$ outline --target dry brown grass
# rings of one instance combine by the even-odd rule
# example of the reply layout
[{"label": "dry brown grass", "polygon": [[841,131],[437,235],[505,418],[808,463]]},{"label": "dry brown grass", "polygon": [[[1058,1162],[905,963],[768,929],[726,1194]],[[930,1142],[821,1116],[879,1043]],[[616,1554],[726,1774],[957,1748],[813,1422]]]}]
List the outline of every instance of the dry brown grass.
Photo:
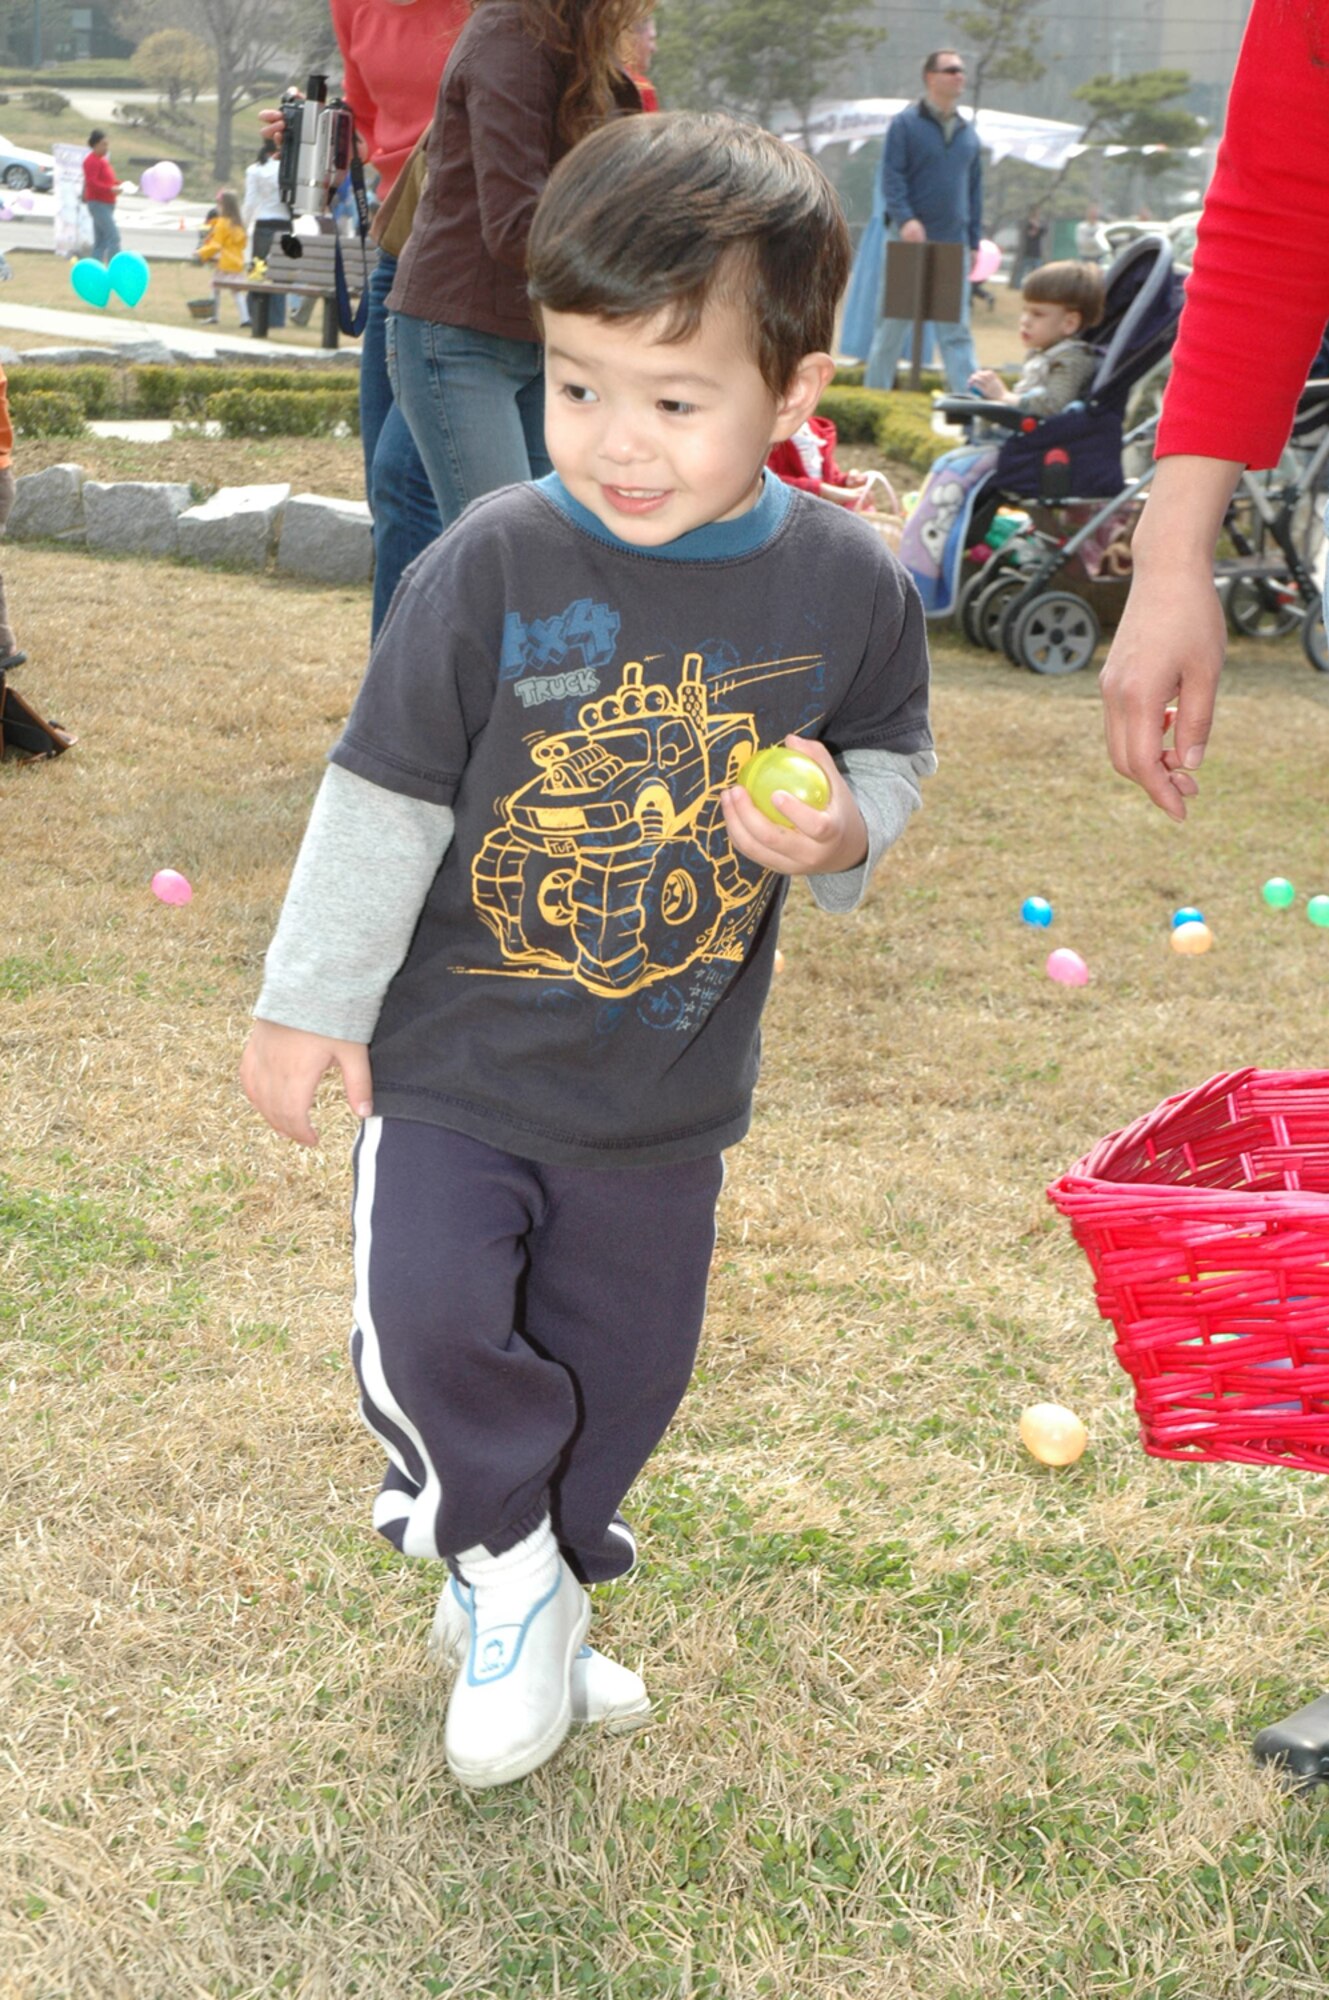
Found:
[{"label": "dry brown grass", "polygon": [[[597,1640],[646,1672],[660,1715],[639,1739],[578,1738],[529,1783],[470,1799],[442,1765],[443,1689],[421,1654],[436,1579],[385,1550],[366,1525],[378,1466],[352,1411],[345,1228],[349,1118],[328,1098],[323,1153],[300,1154],[257,1126],[232,1081],[260,961],[319,768],[361,670],[368,597],[29,549],[10,557],[30,694],[82,737],[58,764],[0,771],[7,868],[0,960],[7,1152],[1,1176],[5,1546],[0,1993],[16,2000],[401,1996],[934,2000],[1282,2000],[1323,1992],[1329,1811],[1285,1795],[1247,1760],[1250,1729],[1326,1684],[1329,1487],[1311,1477],[1144,1460],[1083,1266],[1040,1191],[1098,1135],[1217,1067],[1321,1061],[1329,937],[1262,908],[1258,883],[1277,868],[1309,892],[1329,885],[1318,774],[1329,752],[1326,690],[1287,648],[1235,665],[1200,815],[1180,834],[1109,777],[1091,679],[1046,683],[985,658],[940,653],[935,707],[944,771],[863,915],[835,925],[792,898],[755,1134],[732,1158],[702,1373],[632,1507],[646,1557],[639,1577],[597,1597]],[[1019,1452],[1019,1407],[1049,1394],[1081,1409],[1093,1446],[1076,1471],[1049,1475]],[[1053,988],[1015,911],[1037,890],[1096,974],[1082,993]],[[1219,943],[1204,960],[1166,949],[1168,914],[1183,899],[1204,907]],[[163,864],[192,877],[193,905],[166,910],[146,887]]]}]

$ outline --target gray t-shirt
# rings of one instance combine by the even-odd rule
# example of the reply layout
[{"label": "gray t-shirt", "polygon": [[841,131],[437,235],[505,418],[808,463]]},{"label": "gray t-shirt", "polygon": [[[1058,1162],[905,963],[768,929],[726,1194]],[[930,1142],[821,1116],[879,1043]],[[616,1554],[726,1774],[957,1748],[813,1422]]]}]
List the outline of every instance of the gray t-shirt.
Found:
[{"label": "gray t-shirt", "polygon": [[838,757],[874,750],[930,766],[924,621],[913,585],[870,527],[771,478],[756,509],[651,552],[619,543],[552,478],[482,498],[407,571],[332,762],[386,791],[452,811],[455,826],[399,969],[386,990],[371,1044],[375,1112],[440,1123],[529,1158],[574,1164],[645,1164],[718,1152],[746,1131],[785,882],[736,853],[718,799],[753,749],[795,731],[822,739]]}]

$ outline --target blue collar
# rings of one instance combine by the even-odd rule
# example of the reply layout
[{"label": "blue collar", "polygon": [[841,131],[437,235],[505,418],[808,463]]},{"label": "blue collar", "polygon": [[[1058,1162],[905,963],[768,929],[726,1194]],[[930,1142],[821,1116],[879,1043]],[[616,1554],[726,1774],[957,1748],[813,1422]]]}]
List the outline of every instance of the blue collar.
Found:
[{"label": "blue collar", "polygon": [[639,557],[655,558],[676,562],[723,561],[749,555],[771,540],[791,507],[791,488],[768,470],[764,474],[762,492],[756,505],[735,519],[709,523],[663,545],[644,548],[617,537],[600,519],[573,497],[555,472],[535,482],[536,487],[571,523],[607,547]]}]

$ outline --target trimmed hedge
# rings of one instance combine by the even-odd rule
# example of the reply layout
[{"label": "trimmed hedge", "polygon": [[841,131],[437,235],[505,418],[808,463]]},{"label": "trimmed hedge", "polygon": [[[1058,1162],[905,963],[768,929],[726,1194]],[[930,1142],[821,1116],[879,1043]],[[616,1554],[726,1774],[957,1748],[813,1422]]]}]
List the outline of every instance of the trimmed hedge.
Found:
[{"label": "trimmed hedge", "polygon": [[29,438],[48,437],[80,437],[86,432],[86,419],[83,407],[77,397],[52,391],[36,390],[15,401],[11,413],[16,436]]},{"label": "trimmed hedge", "polygon": [[834,421],[841,443],[870,443],[890,457],[924,473],[935,459],[954,446],[954,439],[943,438],[931,429],[931,396],[900,391],[891,392],[832,386],[825,391],[818,406],[818,413]]},{"label": "trimmed hedge", "polygon": [[331,384],[326,372],[317,370],[238,369],[221,366],[151,364],[128,370],[134,413],[144,416],[169,417],[179,415],[192,418],[202,416],[210,399],[221,392],[358,395],[354,380],[341,376]]},{"label": "trimmed hedge", "polygon": [[207,420],[218,423],[227,438],[278,436],[329,436],[344,427],[354,436],[359,436],[359,403],[356,391],[297,392],[267,389],[228,389],[209,397],[203,410]]},{"label": "trimmed hedge", "polygon": [[[836,368],[832,380],[832,387],[862,387],[864,383],[865,363],[845,363]],[[945,376],[937,369],[924,368],[920,375],[920,389],[927,392],[942,392],[945,387]]]},{"label": "trimmed hedge", "polygon": [[74,397],[86,417],[99,417],[120,407],[120,399],[116,381],[110,369],[90,366],[86,367],[60,368],[26,364],[11,371],[7,381],[11,407],[16,407],[35,392]]}]

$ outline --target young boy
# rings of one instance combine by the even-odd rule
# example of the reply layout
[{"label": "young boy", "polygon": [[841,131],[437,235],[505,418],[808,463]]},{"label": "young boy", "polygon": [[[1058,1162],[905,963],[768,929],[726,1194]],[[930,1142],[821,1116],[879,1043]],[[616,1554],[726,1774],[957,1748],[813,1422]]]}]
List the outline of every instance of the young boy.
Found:
[{"label": "young boy", "polygon": [[1026,363],[1013,387],[1008,387],[994,369],[979,369],[970,379],[970,386],[982,397],[1016,406],[1036,417],[1055,414],[1077,399],[1089,385],[1100,357],[1082,337],[1102,319],[1105,291],[1102,270],[1091,264],[1066,260],[1044,264],[1030,273],[1022,288],[1023,307],[1019,323],[1020,337],[1027,351]]},{"label": "young boy", "polygon": [[[498,1785],[552,1756],[574,1718],[629,1726],[650,1708],[640,1680],[585,1646],[589,1584],[626,1573],[636,1549],[619,1507],[683,1397],[700,1335],[723,1151],[746,1132],[781,906],[789,877],[804,874],[824,909],[853,909],[932,771],[923,617],[909,582],[869,528],[764,474],[766,452],[805,421],[829,377],[834,309],[849,266],[846,226],[820,169],[784,143],[725,118],[667,114],[616,121],[577,146],[552,175],[529,238],[529,280],[546,341],[550,477],[483,497],[405,573],[319,794],[270,954],[241,1078],[252,1102],[280,1132],[313,1145],[310,1109],[321,1074],[335,1065],[363,1126],[355,1149],[353,1350],[364,1418],[390,1459],[373,1520],[400,1550],[450,1564],[432,1633],[435,1651],[460,1661],[444,1730],[448,1767],[467,1786]],[[776,794],[790,824],[773,824],[734,781],[754,748],[784,739],[821,764],[832,790],[824,811]]]}]

